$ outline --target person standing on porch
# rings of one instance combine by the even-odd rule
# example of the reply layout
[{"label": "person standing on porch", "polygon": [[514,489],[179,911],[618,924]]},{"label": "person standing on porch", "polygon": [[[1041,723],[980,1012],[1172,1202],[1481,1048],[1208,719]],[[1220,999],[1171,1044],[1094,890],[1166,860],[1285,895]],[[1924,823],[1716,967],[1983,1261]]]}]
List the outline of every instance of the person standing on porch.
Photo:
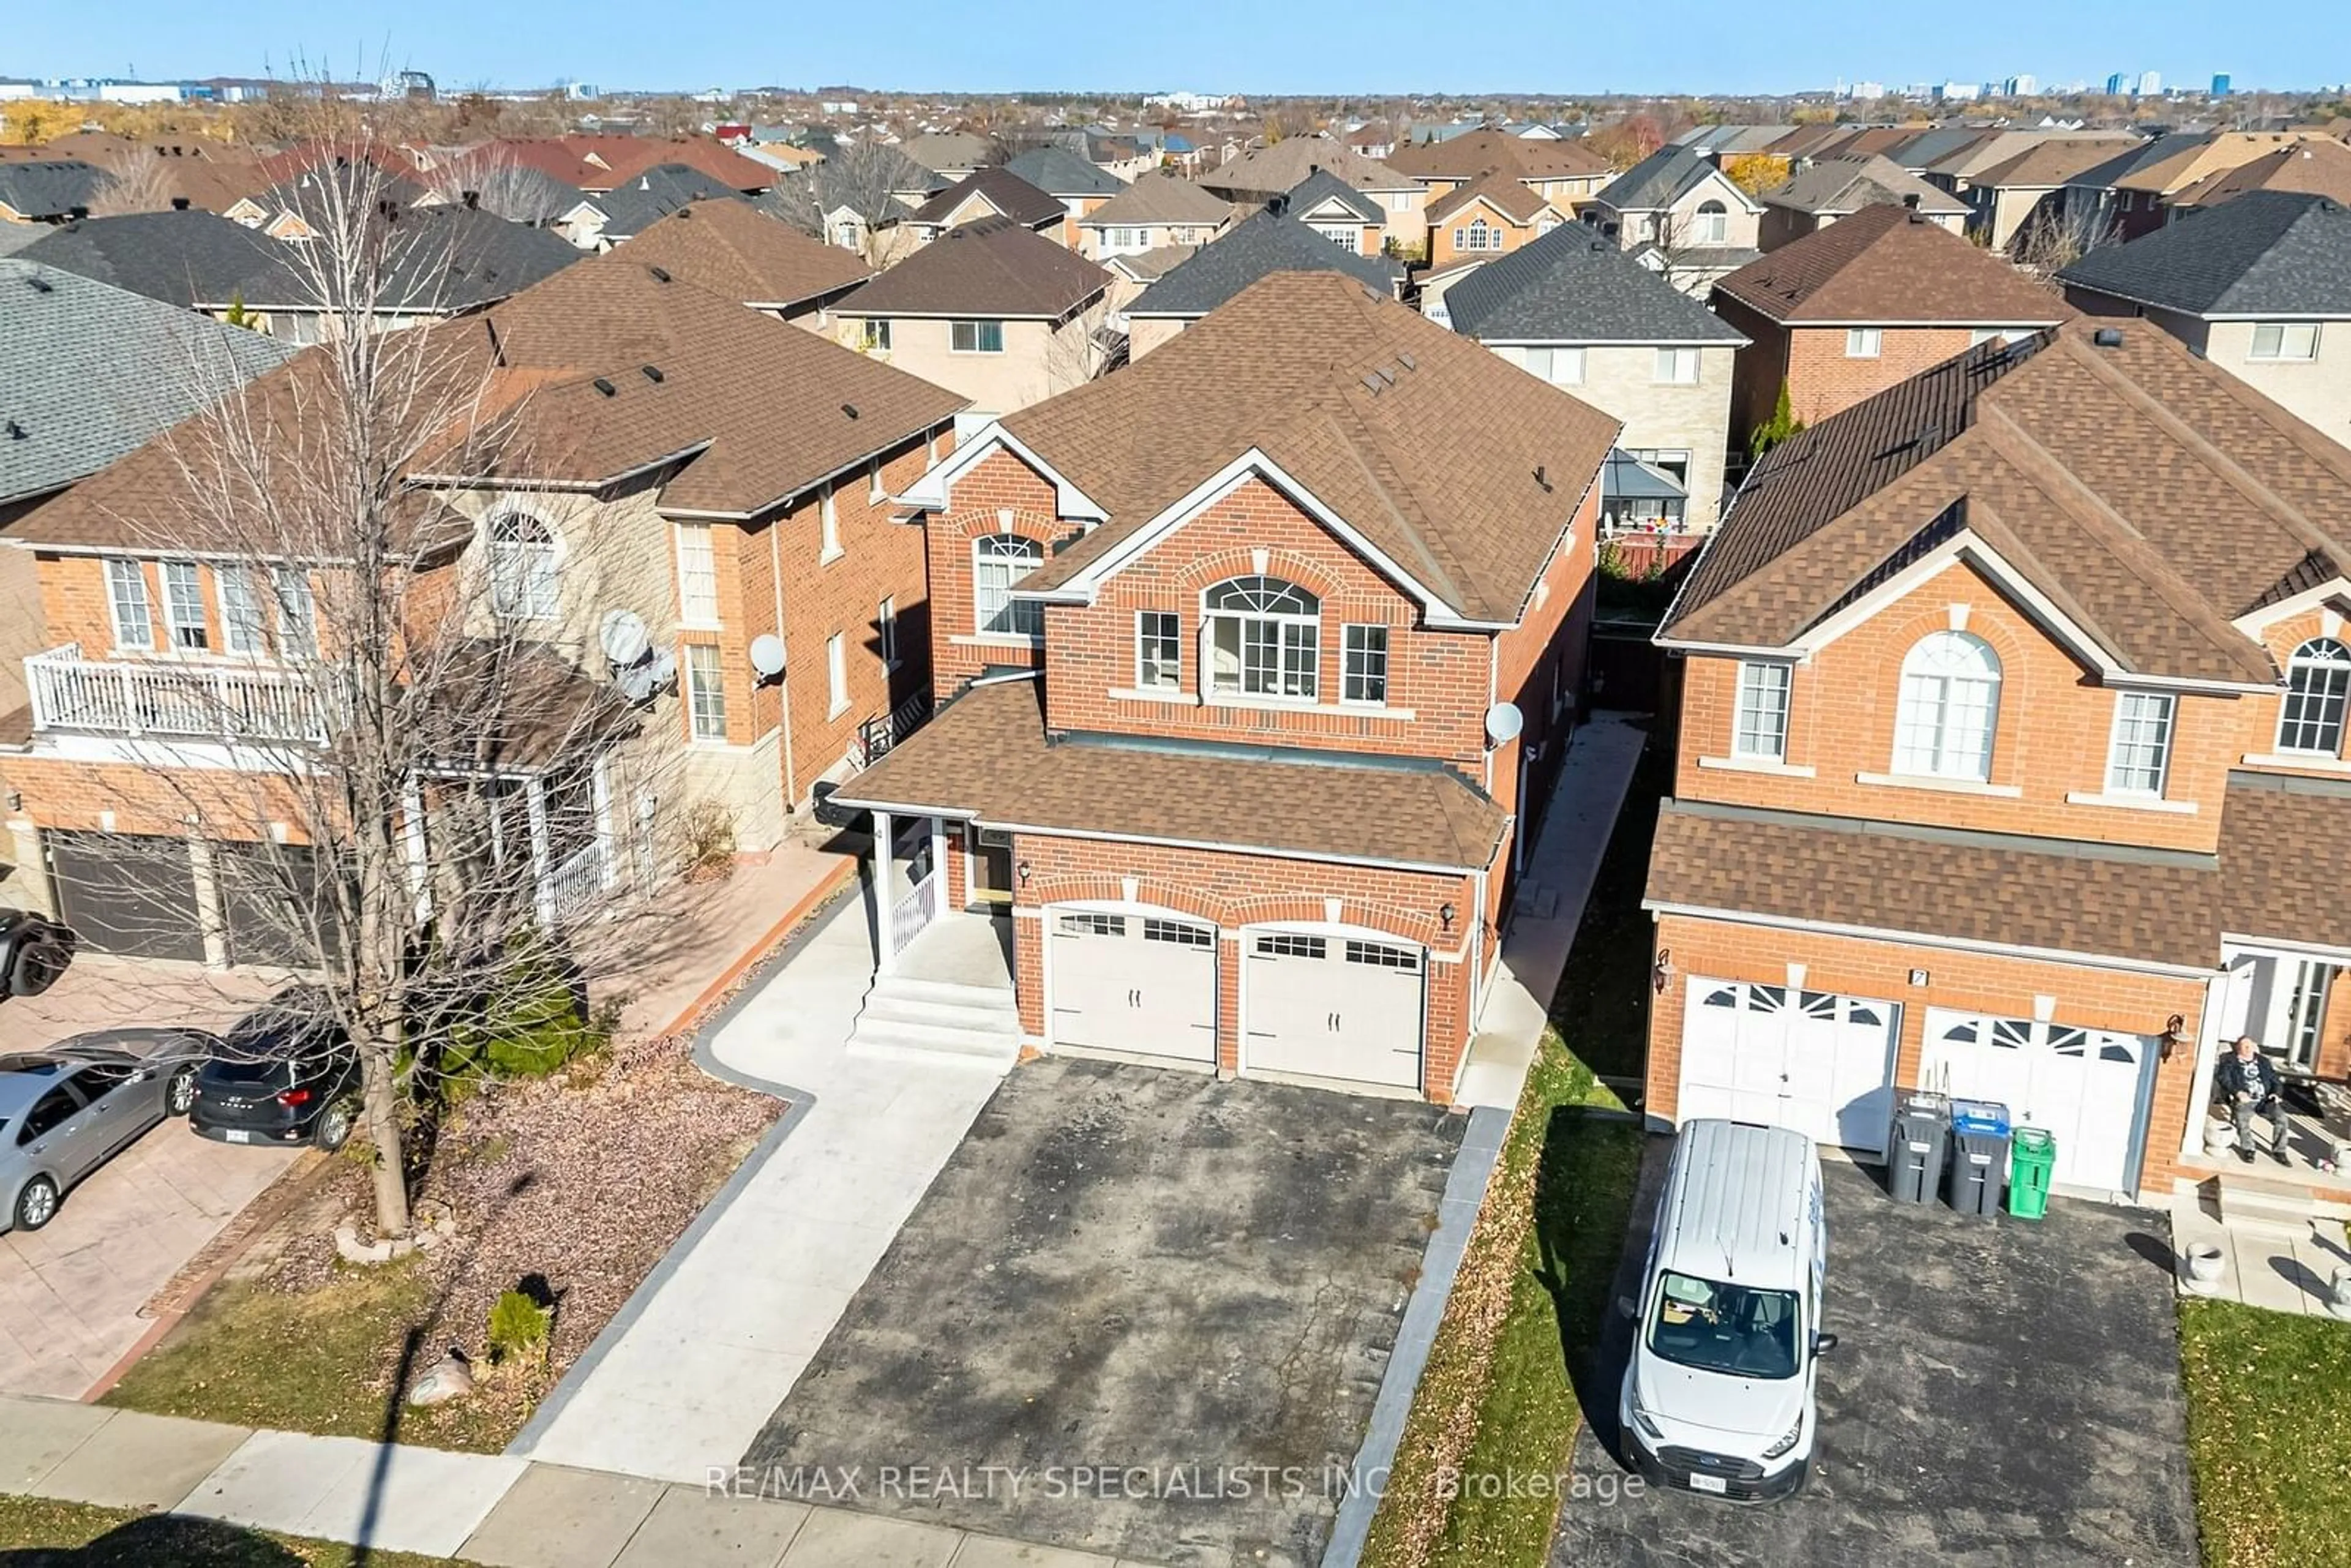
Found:
[{"label": "person standing on porch", "polygon": [[2220,1062],[2215,1074],[2215,1092],[2231,1108],[2239,1157],[2248,1164],[2254,1160],[2252,1126],[2256,1114],[2266,1117],[2272,1125],[2271,1153],[2279,1164],[2290,1164],[2286,1145],[2287,1117],[2276,1068],[2260,1053],[2256,1041],[2248,1035],[2236,1040],[2232,1054]]}]

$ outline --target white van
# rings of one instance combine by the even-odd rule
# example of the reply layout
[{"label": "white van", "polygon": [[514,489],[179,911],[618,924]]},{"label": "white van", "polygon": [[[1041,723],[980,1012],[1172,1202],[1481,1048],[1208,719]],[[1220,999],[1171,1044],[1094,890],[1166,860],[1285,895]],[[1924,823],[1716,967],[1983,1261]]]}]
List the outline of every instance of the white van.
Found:
[{"label": "white van", "polygon": [[1635,1321],[1635,1339],[1620,1393],[1620,1421],[1629,1461],[1652,1481],[1749,1503],[1792,1494],[1805,1480],[1814,1441],[1816,1358],[1835,1342],[1819,1330],[1826,1249],[1821,1166],[1812,1140],[1790,1129],[1699,1118],[1684,1123],[1669,1161],[1638,1300],[1620,1299],[1619,1309]]}]

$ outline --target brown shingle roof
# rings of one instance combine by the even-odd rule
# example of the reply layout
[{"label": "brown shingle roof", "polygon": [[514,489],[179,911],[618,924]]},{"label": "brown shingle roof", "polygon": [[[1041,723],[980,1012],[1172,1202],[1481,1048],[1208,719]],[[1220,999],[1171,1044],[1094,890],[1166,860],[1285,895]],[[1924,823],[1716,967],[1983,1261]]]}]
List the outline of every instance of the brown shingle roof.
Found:
[{"label": "brown shingle roof", "polygon": [[1477,621],[1514,622],[1614,440],[1619,422],[1506,364],[1489,350],[1336,273],[1272,273],[1123,371],[1010,415],[1004,427],[1109,513],[1109,521],[1041,567],[1028,581],[1040,588],[1061,582],[1254,445],[1459,614]]},{"label": "brown shingle roof", "polygon": [[852,252],[819,241],[748,203],[728,199],[692,203],[655,223],[624,244],[628,258],[643,265],[660,265],[676,277],[722,297],[754,306],[784,308],[843,291],[872,276],[872,270]]},{"label": "brown shingle roof", "polygon": [[2005,161],[1980,170],[1970,176],[1971,184],[1999,188],[2054,189],[2064,185],[2075,176],[2116,157],[2136,143],[2129,138],[2107,140],[2066,138],[2043,141]]},{"label": "brown shingle roof", "polygon": [[1905,205],[1905,198],[1915,198],[1920,210],[1932,214],[1966,214],[1969,206],[1888,158],[1876,155],[1859,159],[1833,159],[1818,162],[1758,198],[1766,204],[1816,214],[1847,214],[1871,205]]},{"label": "brown shingle roof", "polygon": [[1039,682],[1020,680],[977,686],[946,706],[934,721],[841,789],[837,800],[860,807],[951,810],[988,826],[1073,831],[1197,844],[1228,845],[1312,858],[1332,857],[1455,870],[1482,869],[1491,862],[1507,821],[1498,805],[1449,768],[1366,766],[1306,753],[1102,743],[1086,737],[1049,737],[1043,722]]},{"label": "brown shingle roof", "polygon": [[1111,277],[1102,267],[1008,218],[998,217],[966,225],[948,232],[859,287],[835,307],[843,313],[859,316],[969,316],[1059,320],[1107,287]]},{"label": "brown shingle roof", "polygon": [[[2027,577],[2125,670],[2166,677],[2264,685],[2277,678],[2268,653],[2231,622],[2274,597],[2283,580],[2307,580],[2314,550],[2341,576],[2351,570],[2351,454],[2151,326],[2077,321],[2011,348],[1988,343],[1843,412],[1776,448],[1754,469],[1684,587],[1662,634],[1670,640],[1784,647],[1836,608],[1966,527]],[[2098,347],[2092,333],[2118,329],[2122,343]]]},{"label": "brown shingle roof", "polygon": [[1001,166],[983,167],[956,183],[935,194],[915,210],[909,221],[928,225],[944,224],[970,196],[978,194],[1002,216],[1033,229],[1065,217],[1063,203]]},{"label": "brown shingle roof", "polygon": [[2231,772],[2226,797],[2220,847],[2222,879],[2217,896],[2215,951],[2219,934],[2282,939],[2293,944],[2351,947],[2351,903],[2342,894],[2351,883],[2351,785],[2336,780]]},{"label": "brown shingle roof", "polygon": [[2223,893],[2224,878],[2212,857],[1928,828],[1669,800],[1659,814],[1646,890],[1647,903],[2194,967],[2210,967],[2218,955],[2218,932],[2207,915]]},{"label": "brown shingle roof", "polygon": [[1213,193],[1230,193],[1235,200],[1265,199],[1291,191],[1321,168],[1358,189],[1373,191],[1407,191],[1417,188],[1417,182],[1385,163],[1370,159],[1341,141],[1318,135],[1290,137],[1270,146],[1255,149],[1201,174],[1199,183]]},{"label": "brown shingle roof", "polygon": [[1718,280],[1716,289],[1780,323],[1848,322],[1891,325],[1928,322],[2012,326],[2047,325],[2073,315],[2057,295],[1959,236],[1897,206],[1871,206],[1761,257]]},{"label": "brown shingle roof", "polygon": [[515,139],[491,143],[495,156],[535,170],[593,193],[611,190],[657,165],[676,164],[693,168],[731,189],[753,193],[769,188],[780,177],[778,171],[707,138],[569,135],[557,138]]},{"label": "brown shingle roof", "polygon": [[1440,225],[1474,203],[1482,201],[1520,225],[1531,225],[1552,204],[1503,172],[1490,172],[1447,194],[1429,208],[1427,222]]},{"label": "brown shingle roof", "polygon": [[1081,226],[1139,225],[1165,224],[1218,224],[1231,215],[1232,204],[1189,181],[1157,172],[1143,174],[1123,192],[1081,219]]},{"label": "brown shingle roof", "polygon": [[2267,190],[2323,195],[2351,205],[2351,147],[2327,139],[2309,139],[2298,144],[2274,150],[2237,167],[2210,174],[2179,193],[2174,200],[2178,206],[2210,207],[2250,191]]},{"label": "brown shingle roof", "polygon": [[1570,139],[1531,139],[1484,129],[1448,139],[1397,149],[1384,161],[1387,167],[1417,179],[1472,180],[1489,172],[1499,171],[1520,181],[1606,177],[1613,173],[1612,164],[1578,141]]}]

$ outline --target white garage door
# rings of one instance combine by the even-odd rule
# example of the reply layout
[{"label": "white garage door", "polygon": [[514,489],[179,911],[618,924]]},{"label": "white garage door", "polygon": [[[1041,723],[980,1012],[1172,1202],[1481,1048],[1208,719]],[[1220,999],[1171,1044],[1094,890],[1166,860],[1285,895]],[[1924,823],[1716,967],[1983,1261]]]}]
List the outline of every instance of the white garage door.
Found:
[{"label": "white garage door", "polygon": [[1425,951],[1414,945],[1328,935],[1259,930],[1245,936],[1243,1069],[1417,1089],[1421,1083]]},{"label": "white garage door", "polygon": [[1691,977],[1685,1019],[1678,1108],[1680,1119],[1716,1117],[1794,1128],[1820,1142],[1883,1155],[1893,1109],[1892,1080],[1900,1008],[1889,1002],[1804,989]]},{"label": "white garage door", "polygon": [[2137,1132],[2142,1124],[2152,1052],[2148,1037],[2040,1021],[1932,1009],[1928,1011],[1920,1082],[1958,1097],[1993,1101],[2008,1106],[2012,1123],[2050,1131],[2057,1145],[2053,1180],[2063,1185],[2102,1192],[2135,1190]]},{"label": "white garage door", "polygon": [[1216,932],[1212,926],[1168,916],[1048,911],[1050,1033],[1054,1043],[1212,1063],[1216,1061]]}]

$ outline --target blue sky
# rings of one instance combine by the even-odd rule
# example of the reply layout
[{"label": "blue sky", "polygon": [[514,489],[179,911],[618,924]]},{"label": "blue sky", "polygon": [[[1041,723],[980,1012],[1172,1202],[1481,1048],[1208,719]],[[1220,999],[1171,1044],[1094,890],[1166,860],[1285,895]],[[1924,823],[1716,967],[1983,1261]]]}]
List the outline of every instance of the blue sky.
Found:
[{"label": "blue sky", "polygon": [[444,85],[545,85],[560,78],[645,88],[835,84],[973,90],[1124,89],[1307,92],[1488,91],[1568,95],[1601,91],[1774,92],[1861,78],[1888,82],[1996,79],[2024,71],[2052,82],[2154,68],[2169,83],[2204,83],[2214,71],[2231,72],[2237,86],[2310,86],[2351,76],[2351,6],[2317,0],[2243,8],[2188,0],[1975,0],[1962,7],[1868,0],[1679,0],[1589,6],[1521,0],[1220,1],[1134,8],[1100,0],[881,0],[719,5],[709,0],[512,0],[495,7],[447,0],[319,5],[316,0],[248,0],[227,10],[173,0],[114,0],[103,5],[22,5],[0,35],[0,75],[140,75],[151,78],[261,72],[298,57],[329,63],[338,76],[374,75],[381,62],[428,70]]}]

